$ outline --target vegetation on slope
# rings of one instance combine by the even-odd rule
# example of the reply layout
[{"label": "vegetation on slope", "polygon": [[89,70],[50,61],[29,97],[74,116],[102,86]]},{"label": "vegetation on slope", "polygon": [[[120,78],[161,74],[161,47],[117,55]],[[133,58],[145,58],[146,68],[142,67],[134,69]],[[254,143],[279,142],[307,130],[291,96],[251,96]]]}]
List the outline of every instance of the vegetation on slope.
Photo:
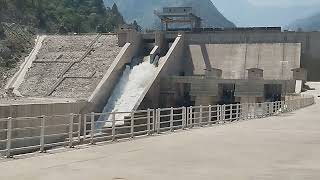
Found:
[{"label": "vegetation on slope", "polygon": [[116,6],[106,9],[103,3],[103,0],[0,0],[0,13],[1,21],[9,22],[13,22],[34,27],[47,32],[55,33],[62,29],[67,32],[75,32],[80,33],[95,32],[98,26],[104,31],[114,31],[118,24],[124,23],[124,21]]},{"label": "vegetation on slope", "polygon": [[13,75],[16,70],[18,62],[26,56],[29,52],[33,45],[34,29],[27,26],[22,26],[18,24],[10,23],[0,23],[0,90],[4,86],[7,80]]}]

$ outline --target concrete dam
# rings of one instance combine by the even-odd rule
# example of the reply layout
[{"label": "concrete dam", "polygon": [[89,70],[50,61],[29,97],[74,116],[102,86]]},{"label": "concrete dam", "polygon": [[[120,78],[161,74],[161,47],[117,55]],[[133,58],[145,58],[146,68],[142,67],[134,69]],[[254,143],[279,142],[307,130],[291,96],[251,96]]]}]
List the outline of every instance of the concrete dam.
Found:
[{"label": "concrete dam", "polygon": [[[132,30],[120,30],[118,34],[76,35],[66,36],[55,35],[38,37],[34,50],[21,66],[21,68],[8,84],[6,89],[12,89],[13,97],[4,98],[2,104],[4,109],[6,105],[11,103],[25,106],[44,103],[53,106],[59,102],[71,107],[69,111],[65,109],[60,113],[77,113],[102,112],[110,97],[121,100],[121,96],[115,95],[117,91],[125,90],[125,85],[117,82],[125,81],[129,84],[135,80],[127,80],[138,67],[144,57],[149,57],[151,63],[157,57],[156,67],[152,72],[148,70],[154,68],[143,63],[147,69],[136,75],[138,79],[147,76],[149,81],[144,83],[144,92],[139,92],[130,109],[123,108],[124,111],[152,108],[171,107],[194,105],[216,104],[225,101],[224,92],[232,91],[232,102],[244,102],[251,98],[253,102],[262,102],[271,97],[266,97],[266,88],[277,90],[277,95],[283,97],[289,94],[295,93],[297,81],[316,80],[314,74],[318,73],[312,69],[320,61],[307,59],[304,56],[312,56],[316,58],[317,54],[305,54],[315,47],[313,42],[305,42],[302,37],[314,36],[311,40],[317,39],[317,33],[298,33],[269,30],[247,30],[221,31],[185,32],[181,33],[168,31],[147,33],[139,33]],[[7,109],[2,112],[3,117],[10,116],[43,115],[59,113],[60,110],[47,109],[11,114]],[[120,103],[111,103],[109,110],[117,105],[121,107]],[[127,66],[133,70],[128,73]],[[123,74],[128,76],[127,79],[122,78]],[[131,62],[140,58],[140,62]],[[250,78],[251,82],[245,82]],[[250,86],[254,88],[245,89]]]},{"label": "concrete dam", "polygon": [[[304,88],[303,84],[311,77],[307,75],[318,73],[308,67],[319,62],[306,60],[304,54],[315,47],[309,42],[306,44],[298,38],[311,34],[276,31],[272,29],[256,30],[252,29],[248,30],[239,29],[220,31],[204,29],[195,31],[159,31],[144,33],[137,32],[132,29],[122,29],[116,34],[64,35],[54,35],[38,36],[34,49],[21,65],[20,69],[7,85],[7,95],[1,99],[0,110],[0,118],[32,119],[23,122],[17,121],[11,126],[20,129],[24,127],[41,127],[41,117],[50,118],[45,120],[49,135],[65,134],[60,136],[46,138],[43,142],[48,143],[64,142],[68,137],[69,127],[58,127],[62,124],[70,124],[70,113],[79,138],[91,134],[90,129],[97,128],[103,128],[106,135],[124,132],[128,133],[129,129],[110,131],[113,126],[125,128],[130,124],[130,117],[143,119],[139,123],[145,123],[145,117],[157,117],[153,109],[163,109],[158,116],[164,116],[163,120],[169,119],[169,113],[178,113],[170,119],[184,119],[186,112],[182,107],[195,107],[194,113],[204,112],[203,118],[208,113],[218,119],[221,113],[217,111],[242,112],[252,112],[253,117],[262,115],[266,111],[256,113],[257,107],[235,110],[237,104],[275,102],[296,99]],[[18,138],[24,136],[36,138],[27,142],[17,142],[11,145],[19,149],[27,145],[38,144],[39,140],[40,129],[27,129],[23,133],[13,132],[12,137]],[[223,118],[232,119],[241,117],[241,115],[229,115],[225,113]],[[0,123],[0,129],[6,129],[8,125],[7,120]],[[151,118],[148,129],[157,127],[151,124],[157,120]],[[0,133],[0,138],[5,139],[6,135],[5,131]],[[0,142],[0,149],[5,149],[6,144]],[[146,130],[147,126],[130,130]],[[221,105],[228,105],[223,109],[219,109]],[[196,114],[189,118],[197,118]],[[287,41],[281,38],[287,36]],[[202,106],[208,109],[200,110]],[[315,38],[319,35],[312,33]]]},{"label": "concrete dam", "polygon": [[[319,71],[320,63],[320,32],[295,32],[283,31],[277,27],[227,28],[202,28],[202,19],[194,14],[191,7],[165,7],[162,12],[157,11],[153,12],[160,18],[163,30],[141,32],[134,24],[121,25],[116,33],[71,34],[59,35],[38,35],[33,49],[16,70],[15,74],[7,83],[5,89],[0,92],[0,179],[44,179],[89,179],[93,177],[103,179],[186,179],[216,178],[227,177],[236,179],[248,177],[279,179],[286,177],[303,177],[319,179],[319,167],[315,160],[319,147],[319,125],[320,79]],[[178,28],[177,24],[183,24],[182,28]]]}]

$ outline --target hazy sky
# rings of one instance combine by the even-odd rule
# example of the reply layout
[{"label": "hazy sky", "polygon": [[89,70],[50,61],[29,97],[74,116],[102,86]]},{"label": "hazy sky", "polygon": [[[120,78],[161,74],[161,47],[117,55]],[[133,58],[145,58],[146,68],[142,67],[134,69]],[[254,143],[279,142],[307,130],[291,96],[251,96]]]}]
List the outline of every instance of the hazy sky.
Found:
[{"label": "hazy sky", "polygon": [[314,14],[315,13],[320,12],[320,0],[211,0],[223,15],[233,22],[238,26],[282,26],[284,27],[290,24],[294,21],[298,19],[305,18]]},{"label": "hazy sky", "polygon": [[307,6],[311,6],[316,4],[320,4],[320,0],[247,0],[251,3],[255,5],[264,6],[272,6],[276,5],[278,6],[280,5],[285,7],[296,6],[302,5]]}]

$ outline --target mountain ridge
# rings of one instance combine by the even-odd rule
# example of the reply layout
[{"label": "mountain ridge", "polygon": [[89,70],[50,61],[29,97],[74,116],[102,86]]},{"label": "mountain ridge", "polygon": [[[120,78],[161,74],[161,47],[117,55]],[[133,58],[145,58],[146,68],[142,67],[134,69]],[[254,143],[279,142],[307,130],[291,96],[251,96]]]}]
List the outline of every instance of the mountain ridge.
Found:
[{"label": "mountain ridge", "polygon": [[313,15],[306,18],[299,19],[290,24],[289,27],[290,30],[303,31],[320,31],[320,12],[318,12]]},{"label": "mountain ridge", "polygon": [[177,6],[188,6],[192,7],[195,11],[196,15],[200,16],[203,20],[203,26],[208,27],[235,27],[234,23],[233,23],[224,17],[213,4],[210,0],[198,0],[196,1],[190,0],[133,0],[104,0],[106,6],[111,7],[115,2],[118,7],[120,12],[124,17],[126,21],[130,23],[136,20],[138,24],[147,29],[151,28],[155,28],[159,26],[159,22],[158,18],[154,14],[154,10],[160,10],[164,7]]},{"label": "mountain ridge", "polygon": [[280,6],[276,3],[273,5],[258,5],[254,4],[247,0],[212,0],[214,4],[219,10],[222,14],[238,26],[280,26],[284,27],[294,20],[310,16],[319,10],[318,4],[314,5],[303,4],[299,5],[284,6]]}]

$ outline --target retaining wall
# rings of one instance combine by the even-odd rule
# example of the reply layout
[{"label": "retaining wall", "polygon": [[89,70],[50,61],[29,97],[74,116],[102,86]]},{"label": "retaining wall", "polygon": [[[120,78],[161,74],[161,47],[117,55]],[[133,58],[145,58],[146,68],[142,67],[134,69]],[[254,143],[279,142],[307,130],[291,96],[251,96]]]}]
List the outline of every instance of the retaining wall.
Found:
[{"label": "retaining wall", "polygon": [[[174,42],[165,56],[160,58],[158,71],[153,78],[153,79],[146,89],[141,98],[136,105],[134,109],[158,108],[162,104],[160,100],[167,97],[162,96],[160,90],[160,81],[161,77],[164,77],[174,75],[178,75],[181,70],[183,62],[182,59],[183,54],[185,49],[184,38],[181,34],[175,40]],[[174,102],[174,100],[171,101]]]},{"label": "retaining wall", "polygon": [[90,112],[92,111],[99,112],[101,111],[111,95],[112,91],[122,74],[126,64],[131,62],[129,61],[131,61],[133,57],[137,56],[141,50],[141,43],[142,43],[140,35],[133,32],[131,32],[129,38],[129,42],[125,44],[116,58],[111,65],[107,72],[102,79],[88,100],[89,104],[89,107],[86,107],[85,112]]},{"label": "retaining wall", "polygon": [[267,80],[286,80],[293,79],[293,72],[290,70],[300,67],[300,61],[301,47],[300,43],[265,43],[261,44],[195,44],[189,45],[190,56],[192,63],[193,75],[205,75],[205,69],[209,70],[213,68],[220,69],[222,70],[222,78],[227,79],[244,79],[248,78],[247,69],[254,68],[258,68],[263,70],[263,78]]},{"label": "retaining wall", "polygon": [[320,32],[202,32],[200,33],[188,33],[186,39],[188,44],[228,44],[251,43],[301,43],[301,67],[308,69],[308,80],[313,81],[320,81],[320,73],[317,68],[320,67],[320,53],[319,49],[320,45]]},{"label": "retaining wall", "polygon": [[[17,104],[11,103],[14,105],[0,105],[0,140],[6,139],[7,135],[5,129],[7,129],[8,124],[7,123],[8,117],[12,117],[16,120],[12,122],[12,128],[17,128],[33,127],[18,131],[12,131],[12,138],[29,137],[30,140],[28,141],[17,140],[12,143],[12,147],[15,148],[34,145],[39,144],[39,139],[41,122],[39,118],[43,116],[52,116],[51,119],[47,119],[48,125],[53,126],[47,129],[47,133],[54,134],[61,134],[69,132],[68,126],[61,126],[63,124],[68,124],[70,120],[69,114],[73,113],[78,114],[81,110],[87,103],[83,101],[84,102],[48,103],[33,103]],[[47,143],[52,142],[59,142],[64,141],[66,135],[59,135],[45,139]],[[0,149],[3,149],[5,146],[5,142],[0,142]],[[24,152],[22,149],[17,152]],[[61,125],[59,126],[54,126],[56,125]]]}]

